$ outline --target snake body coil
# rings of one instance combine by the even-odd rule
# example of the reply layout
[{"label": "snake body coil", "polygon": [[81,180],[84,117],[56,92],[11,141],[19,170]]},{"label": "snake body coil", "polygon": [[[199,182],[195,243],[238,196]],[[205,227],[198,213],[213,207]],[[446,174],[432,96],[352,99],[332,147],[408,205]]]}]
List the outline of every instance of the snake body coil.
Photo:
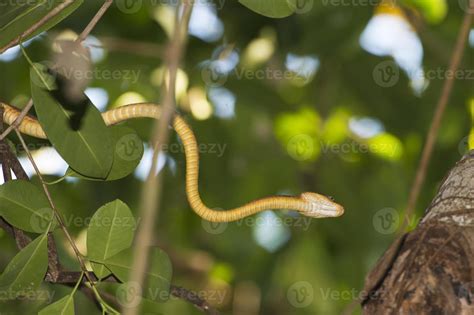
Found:
[{"label": "snake body coil", "polygon": [[[336,217],[341,216],[344,212],[344,208],[327,197],[316,193],[308,192],[304,193],[299,196],[274,196],[256,200],[234,209],[223,211],[217,211],[209,208],[202,202],[198,189],[199,161],[197,141],[192,131],[186,122],[178,114],[173,117],[173,127],[181,139],[185,148],[186,164],[186,188],[187,198],[193,210],[204,219],[214,222],[229,222],[238,220],[262,211],[275,209],[294,210],[298,211],[302,214],[313,218]],[[113,125],[130,119],[147,117],[160,120],[161,108],[154,104],[143,103],[124,106],[109,110],[101,115],[107,125]],[[38,121],[32,117],[26,116],[18,127],[19,131],[24,134],[43,139],[48,139]],[[10,125],[21,115],[19,110],[4,103],[0,103],[4,110],[4,121]]]}]

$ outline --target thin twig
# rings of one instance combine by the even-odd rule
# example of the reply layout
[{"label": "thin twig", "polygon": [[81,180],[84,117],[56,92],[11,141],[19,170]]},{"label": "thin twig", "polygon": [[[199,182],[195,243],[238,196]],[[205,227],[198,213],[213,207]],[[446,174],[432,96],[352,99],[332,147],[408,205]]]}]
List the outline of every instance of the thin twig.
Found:
[{"label": "thin twig", "polygon": [[[181,58],[184,54],[184,46],[183,34],[187,28],[188,23],[193,7],[193,1],[184,0],[181,5],[176,8],[176,16],[174,32],[167,51],[166,58],[168,67],[169,81],[163,80],[164,93],[163,106],[163,114],[161,118],[155,125],[152,137],[154,152],[153,151],[152,165],[147,179],[144,185],[141,198],[140,223],[135,240],[134,255],[130,280],[133,283],[137,283],[141,288],[144,283],[149,254],[149,247],[151,243],[155,222],[158,216],[162,191],[163,173],[155,175],[157,167],[157,158],[162,145],[167,143],[169,131],[168,127],[174,114],[175,106],[175,92],[177,71]],[[139,305],[132,307],[124,308],[124,315],[137,315],[139,311]],[[181,6],[183,9],[183,15],[181,19],[179,18]]]},{"label": "thin twig", "polygon": [[[211,307],[207,301],[199,297],[199,295],[192,291],[188,289],[172,284],[170,287],[170,294],[175,297],[190,303],[203,312],[209,315],[217,315],[220,313]],[[77,283],[77,282],[82,274],[82,272],[74,271],[60,271],[56,280],[49,279],[45,280],[51,283],[56,284],[71,285]],[[120,283],[113,277],[109,277],[100,281],[104,282]],[[97,276],[92,272],[88,272],[90,278],[95,279],[93,280],[98,281]]]},{"label": "thin twig", "polygon": [[[5,152],[4,154],[4,150],[6,153],[6,148],[3,147],[7,144],[2,142],[0,144],[0,160],[2,164],[2,170],[4,181],[5,182],[12,180],[10,167],[9,164],[10,164],[8,159]],[[1,105],[0,107],[0,132],[2,132],[4,128],[4,123],[3,119],[4,109]]]},{"label": "thin twig", "polygon": [[[0,140],[2,140],[6,138],[14,129],[18,127],[26,116],[33,106],[33,101],[34,100],[30,99],[27,104],[21,111],[19,115],[15,120],[0,136]],[[3,105],[2,107],[2,112],[3,110]],[[2,115],[2,120],[3,118],[3,113]]]},{"label": "thin twig", "polygon": [[[0,140],[0,161],[2,164],[2,169],[4,177],[5,182],[12,180],[11,172],[11,168],[14,167],[17,178],[27,180],[29,179],[16,157],[12,154],[8,145],[4,140]],[[0,222],[2,226],[7,229],[7,231],[13,235],[17,245],[17,247],[21,249],[27,246],[32,240],[26,235],[24,231],[16,228],[8,223],[2,218],[0,218]],[[3,106],[0,110],[0,131],[4,130],[3,129]]]},{"label": "thin twig", "polygon": [[[55,216],[75,253],[86,278],[88,283],[92,286],[98,279],[93,272],[87,271],[82,255],[79,251],[67,229],[61,216],[52,199],[51,195],[35,162],[21,134],[17,129],[32,107],[33,103],[31,99],[19,116],[11,126],[0,136],[1,141],[13,130],[16,132],[36,173],[39,178],[49,203],[55,214]],[[170,77],[170,81],[168,95],[165,99],[165,104],[170,103],[171,105],[165,107],[169,108],[168,119],[163,128],[157,128],[166,130],[173,113],[175,94],[174,96],[177,69],[182,51],[181,43],[181,36],[187,28],[193,4],[187,3],[184,6],[184,12],[181,24],[176,28],[175,40],[171,45],[173,52],[181,52],[177,54],[170,54],[174,57],[169,61]],[[65,284],[76,283],[83,272],[73,272],[63,271],[59,261],[53,236],[49,234],[48,243],[48,259],[54,268],[46,276],[45,280],[51,283],[58,283]],[[170,292],[172,295],[189,302],[202,311],[211,315],[220,313],[215,310],[204,300],[200,299],[198,295],[193,292],[181,287],[171,285]],[[82,42],[89,34],[113,2],[112,0],[107,0],[90,23],[77,39],[77,42]],[[161,143],[165,143],[167,136],[161,136],[167,133],[159,131],[155,148],[159,148]],[[8,223],[2,221],[0,226],[7,230],[9,226]],[[72,1],[66,1],[61,8],[57,8],[59,13],[65,5],[72,3]],[[90,297],[97,299],[96,293],[92,292]],[[156,163],[149,174],[153,174],[156,167]],[[155,149],[155,162],[159,150]],[[2,153],[2,159],[7,160]],[[13,234],[16,239],[19,236]],[[35,28],[30,32],[34,32]],[[12,227],[12,231],[16,230]]]},{"label": "thin twig", "polygon": [[[446,109],[454,84],[454,77],[449,76],[444,83],[443,89],[435,111],[427,137],[414,181],[412,186],[407,204],[406,213],[403,221],[399,229],[398,234],[391,246],[397,243],[397,249],[395,249],[381,261],[378,262],[377,268],[385,271],[380,273],[382,278],[372,281],[372,287],[366,289],[372,291],[376,289],[388,272],[397,256],[404,242],[405,231],[409,224],[413,214],[418,198],[425,180],[427,171],[441,123],[443,115]],[[472,22],[472,12],[467,11],[464,17],[450,61],[449,71],[456,72],[461,62]],[[362,298],[358,298],[348,305],[345,309],[342,314],[352,314],[357,306],[362,302]],[[471,7],[473,6],[474,0],[471,0]],[[369,294],[372,292],[365,292]]]},{"label": "thin twig", "polygon": [[[420,193],[425,180],[428,167],[430,162],[437,137],[444,113],[448,104],[455,80],[454,76],[448,76],[445,80],[441,95],[436,108],[427,137],[423,150],[422,155],[410,193],[407,205],[405,219],[399,231],[402,235],[409,224],[409,221],[412,216]],[[449,69],[450,73],[456,73],[457,70],[461,62],[472,22],[472,15],[468,11],[465,15],[461,28],[458,34],[457,41],[454,51],[451,58]],[[474,4],[474,0],[471,0],[471,4]]]},{"label": "thin twig", "polygon": [[[79,43],[83,42],[93,29],[103,16],[107,10],[113,2],[112,0],[106,0],[106,1],[83,31],[77,39],[76,42]],[[31,98],[25,107],[17,118],[0,136],[0,140],[2,140],[10,134],[13,129],[18,127],[31,109],[34,103]],[[73,1],[65,1],[62,5],[58,6],[55,10],[51,11],[50,13],[58,9],[58,13]],[[23,38],[28,35],[22,35]],[[51,18],[55,16],[55,14],[50,17]],[[45,18],[49,16],[48,14]],[[36,24],[32,26],[33,28]],[[36,27],[40,27],[40,25]]]},{"label": "thin twig", "polygon": [[83,42],[92,31],[97,24],[112,4],[114,0],[106,0],[102,6],[90,22],[76,40],[76,43],[80,43]]},{"label": "thin twig", "polygon": [[171,294],[176,297],[184,300],[189,302],[195,306],[197,308],[203,312],[209,315],[219,315],[219,312],[211,307],[206,301],[202,299],[195,293],[184,288],[177,286],[172,285],[171,288]]},{"label": "thin twig", "polygon": [[[170,294],[175,297],[181,299],[190,303],[203,312],[210,315],[216,315],[220,313],[211,307],[208,302],[199,297],[199,295],[192,291],[188,289],[172,284],[170,287]],[[74,271],[60,271],[56,280],[50,279],[45,280],[50,283],[57,284],[69,285],[77,283],[77,282],[82,274],[82,272]],[[120,283],[113,277],[109,277],[100,281],[102,282],[113,283]],[[97,276],[92,272],[88,272],[90,278],[95,279],[93,280],[98,281]]]},{"label": "thin twig", "polygon": [[[89,276],[83,256],[82,256],[66,226],[60,212],[55,205],[52,199],[51,195],[47,186],[31,154],[21,133],[16,129],[14,129],[27,155],[29,160],[33,167],[41,183],[42,187],[50,205],[50,206],[54,213],[55,217],[58,222],[60,227],[68,240],[68,241],[74,252],[79,263],[81,269],[84,273],[93,290],[96,289],[93,280]],[[95,290],[96,295],[99,300],[100,298],[99,293]]]},{"label": "thin twig", "polygon": [[36,31],[42,26],[63,11],[63,10],[74,2],[74,0],[65,0],[52,10],[47,13],[46,15],[37,22],[31,26],[18,37],[14,39],[4,46],[0,48],[0,54],[7,50],[7,49],[20,43],[22,39],[26,38],[32,34]]}]

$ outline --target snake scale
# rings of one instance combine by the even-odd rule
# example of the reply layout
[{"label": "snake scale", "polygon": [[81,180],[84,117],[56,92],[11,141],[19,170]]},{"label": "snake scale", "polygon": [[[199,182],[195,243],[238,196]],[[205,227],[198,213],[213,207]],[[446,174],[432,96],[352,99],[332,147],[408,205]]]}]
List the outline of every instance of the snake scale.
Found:
[{"label": "snake scale", "polygon": [[[206,220],[213,222],[229,222],[238,220],[262,211],[278,209],[299,211],[302,215],[317,218],[338,217],[344,213],[344,208],[326,196],[311,192],[306,192],[298,196],[273,196],[255,200],[237,208],[223,211],[211,209],[204,204],[200,196],[198,188],[199,166],[199,161],[197,141],[191,129],[182,117],[175,115],[173,119],[173,127],[181,139],[185,148],[186,166],[186,192],[188,201],[192,209],[200,216]],[[102,117],[108,126],[136,118],[145,118],[160,119],[161,113],[161,108],[155,104],[143,103],[123,106],[102,113]],[[46,135],[38,121],[30,116],[26,116],[17,128],[21,133],[38,138],[47,139]],[[0,102],[4,110],[4,122],[10,125],[20,116],[20,112],[17,108]]]}]

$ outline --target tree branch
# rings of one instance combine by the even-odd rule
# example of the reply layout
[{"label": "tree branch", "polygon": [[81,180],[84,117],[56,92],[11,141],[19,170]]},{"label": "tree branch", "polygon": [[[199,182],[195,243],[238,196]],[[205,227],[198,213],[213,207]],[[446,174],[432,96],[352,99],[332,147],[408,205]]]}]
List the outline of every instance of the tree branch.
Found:
[{"label": "tree branch", "polygon": [[75,43],[79,43],[83,42],[92,31],[97,24],[112,4],[114,0],[105,0],[104,4],[102,6],[90,22],[83,31],[78,37]]},{"label": "tree branch", "polygon": [[[368,293],[363,303],[363,314],[432,314],[441,312],[448,314],[471,314],[474,310],[474,284],[473,280],[474,268],[474,181],[474,151],[471,151],[453,168],[445,180],[416,230],[405,234],[404,239],[400,247],[394,254],[393,262],[388,270],[384,271],[384,277],[379,282],[376,288],[366,287]],[[386,269],[382,263],[386,256],[393,254],[387,252],[369,275],[367,279],[369,284],[373,276],[380,273],[379,268]]]},{"label": "tree branch", "polygon": [[[369,294],[378,288],[393,265],[405,241],[406,236],[405,231],[409,224],[410,217],[412,218],[415,207],[424,182],[435,144],[444,113],[446,109],[454,84],[455,77],[448,77],[445,81],[427,136],[417,171],[411,188],[404,219],[399,229],[399,234],[378,262],[377,265],[366,278],[364,288],[364,292]],[[472,22],[472,16],[473,12],[468,10],[465,15],[457,37],[456,45],[453,51],[450,62],[449,71],[456,72],[460,65],[464,52],[468,36]],[[363,301],[359,298],[345,308],[343,314],[351,314],[357,305]],[[471,7],[474,7],[474,0],[470,0]]]},{"label": "tree branch", "polygon": [[[3,107],[0,107],[0,159],[5,181],[12,180],[10,169],[14,171],[18,179],[29,180],[17,158],[10,150],[4,139],[11,131],[15,130],[39,178],[45,193],[59,223],[74,250],[83,271],[65,271],[60,263],[54,238],[52,234],[48,233],[48,270],[45,276],[46,282],[71,286],[76,284],[84,272],[83,283],[80,289],[100,307],[99,298],[93,288],[95,282],[99,280],[93,272],[87,271],[82,256],[75,245],[63,222],[62,218],[53,201],[46,185],[21,134],[17,129],[34,104],[31,99],[18,117],[4,132],[3,127]],[[177,68],[183,50],[182,46],[184,41],[182,35],[187,28],[192,7],[191,3],[185,2],[182,22],[176,27],[174,40],[170,43],[170,59],[169,63],[170,75],[170,84],[164,104],[168,104],[168,122],[171,118],[174,111],[174,94]],[[185,300],[207,314],[218,315],[218,311],[213,309],[208,303],[193,292],[181,287],[171,285],[170,294],[176,297]],[[20,42],[21,38],[28,36],[60,12],[73,1],[66,0],[63,4],[57,7],[41,20],[30,28],[19,38],[7,45],[4,50]],[[22,231],[12,226],[0,217],[0,226],[15,239],[20,250],[29,244],[32,240]],[[80,43],[86,38],[114,1],[107,0],[75,42]],[[155,140],[157,149],[160,143],[164,143],[165,132],[159,132]],[[117,282],[112,276],[105,280]],[[159,129],[166,129],[168,123],[164,124]],[[91,288],[85,284],[90,282]],[[155,150],[156,156],[159,150]]]},{"label": "tree branch", "polygon": [[[436,108],[427,137],[423,150],[422,155],[409,197],[407,206],[405,219],[400,232],[402,233],[408,225],[411,218],[422,187],[426,177],[427,170],[429,165],[444,113],[448,104],[455,80],[454,76],[448,76],[445,80],[441,95]],[[468,11],[465,15],[462,25],[458,34],[457,42],[452,55],[449,68],[450,72],[455,73],[458,69],[462,59],[472,22],[472,14]],[[471,0],[471,6],[474,6],[474,0]]]},{"label": "tree branch", "polygon": [[[72,286],[79,280],[82,272],[76,271],[68,271],[63,268],[58,257],[57,250],[53,235],[49,233],[48,238],[48,271],[45,277],[44,281],[54,284],[58,284]],[[187,289],[173,285],[172,284],[170,293],[177,298],[187,301],[205,313],[211,315],[217,315],[220,313],[213,309],[208,303],[193,292]],[[3,229],[16,240],[18,249],[22,249],[32,241],[22,230],[17,229],[9,224],[2,218],[0,218],[0,228]],[[3,150],[5,149],[3,141],[0,141],[0,161],[4,166],[5,156],[12,155],[13,159],[9,156],[10,160],[14,160],[19,164],[15,156],[10,152]],[[88,287],[83,285],[81,288],[87,296],[89,296],[97,305],[97,301],[94,295]],[[99,280],[93,272],[87,272],[89,278],[96,282]],[[116,282],[115,278],[110,277],[104,281]],[[29,180],[26,176],[16,175],[20,179]],[[84,284],[88,280],[84,277]],[[19,166],[23,173],[24,172],[20,164]],[[3,116],[0,115],[0,123]]]},{"label": "tree branch", "polygon": [[[0,140],[2,140],[6,138],[14,129],[18,127],[26,116],[33,106],[33,101],[34,100],[30,99],[26,106],[22,109],[20,114],[17,118],[6,130],[2,132],[0,136]],[[1,117],[3,122],[3,106],[1,106],[0,107],[2,107],[2,113]]]},{"label": "tree branch", "polygon": [[65,0],[63,2],[52,10],[37,22],[31,26],[25,31],[17,38],[11,41],[3,47],[0,48],[0,54],[7,50],[7,49],[11,47],[19,44],[22,40],[22,39],[26,38],[32,34],[49,21],[63,11],[63,10],[74,2],[74,0]]},{"label": "tree branch", "polygon": [[[149,257],[149,247],[151,243],[155,221],[158,216],[162,191],[163,173],[156,175],[157,163],[157,158],[162,146],[168,142],[169,126],[175,110],[175,98],[176,80],[178,68],[185,49],[185,34],[187,34],[188,24],[193,7],[193,1],[187,0],[183,0],[181,4],[183,9],[183,14],[180,19],[181,6],[176,7],[176,14],[174,32],[171,40],[169,44],[166,56],[169,79],[168,81],[164,75],[163,86],[164,95],[163,104],[163,111],[161,119],[155,123],[152,136],[153,153],[152,164],[149,174],[142,191],[141,202],[141,207],[139,216],[140,220],[140,224],[137,230],[133,255],[133,261],[130,279],[131,283],[137,283],[140,288],[143,285]],[[137,315],[139,311],[139,306],[133,306],[124,308],[124,315]]]},{"label": "tree branch", "polygon": [[[75,285],[81,276],[82,272],[74,271],[66,271],[61,265],[53,235],[50,233],[48,236],[48,270],[45,276],[45,281],[54,284],[59,284],[71,286]],[[217,315],[220,313],[213,309],[208,303],[193,292],[181,287],[171,285],[171,289],[170,293],[174,296],[190,303],[205,313],[211,315]],[[4,140],[0,140],[0,161],[3,170],[7,164],[16,170],[15,173],[18,179],[29,180],[21,165]],[[27,246],[32,240],[21,230],[14,227],[0,217],[0,227],[15,239],[18,249],[20,250]],[[96,297],[89,287],[85,286],[87,278],[83,277],[85,283],[81,287],[82,291],[88,296],[100,307]],[[87,277],[96,283],[99,280],[96,275],[92,272],[87,271]],[[3,121],[3,108],[0,107],[0,131],[2,131]],[[104,281],[111,281],[116,282],[115,278],[110,277]],[[7,178],[4,181],[12,180]]]}]

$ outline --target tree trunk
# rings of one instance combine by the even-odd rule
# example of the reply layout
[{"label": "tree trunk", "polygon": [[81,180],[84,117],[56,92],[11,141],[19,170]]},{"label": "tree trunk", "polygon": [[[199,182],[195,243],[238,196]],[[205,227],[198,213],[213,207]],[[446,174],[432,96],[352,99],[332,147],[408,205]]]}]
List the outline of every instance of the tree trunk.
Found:
[{"label": "tree trunk", "polygon": [[402,236],[388,249],[368,276],[365,288],[368,293],[366,299],[362,302],[364,314],[474,314],[474,151],[470,151],[451,171],[446,178],[417,228],[413,231]]}]

